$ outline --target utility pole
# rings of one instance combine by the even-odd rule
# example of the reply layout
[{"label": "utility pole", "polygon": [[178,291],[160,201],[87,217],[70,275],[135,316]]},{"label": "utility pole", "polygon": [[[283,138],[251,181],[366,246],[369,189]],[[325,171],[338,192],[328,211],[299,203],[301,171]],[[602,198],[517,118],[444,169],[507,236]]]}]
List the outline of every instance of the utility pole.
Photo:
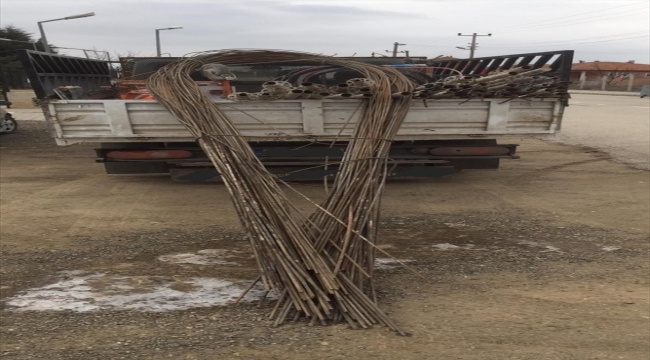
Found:
[{"label": "utility pole", "polygon": [[[474,33],[470,35],[469,34],[465,35],[461,33],[458,33],[458,36],[471,36],[472,40],[469,48],[470,52],[470,56],[469,57],[470,59],[474,58],[475,51],[477,46],[476,39],[479,36],[492,36],[492,34],[491,33],[485,34],[480,34]],[[465,49],[466,51],[466,48],[462,48],[460,49]]]},{"label": "utility pole", "polygon": [[398,53],[402,53],[405,54],[406,59],[407,58],[411,57],[409,55],[409,50],[406,50],[402,51],[398,51]]},{"label": "utility pole", "polygon": [[[397,57],[397,54],[400,53],[404,53],[406,58],[409,58],[409,50],[398,51],[399,46],[405,45],[407,44],[403,44],[396,42],[395,41],[392,51],[386,50],[384,51],[387,53],[392,53],[392,57]],[[375,54],[380,55],[382,54],[372,52],[373,58]],[[381,55],[385,57],[387,56]]]},{"label": "utility pole", "polygon": [[399,46],[405,45],[407,44],[403,44],[396,42],[393,44],[392,57],[397,57],[398,50]]}]

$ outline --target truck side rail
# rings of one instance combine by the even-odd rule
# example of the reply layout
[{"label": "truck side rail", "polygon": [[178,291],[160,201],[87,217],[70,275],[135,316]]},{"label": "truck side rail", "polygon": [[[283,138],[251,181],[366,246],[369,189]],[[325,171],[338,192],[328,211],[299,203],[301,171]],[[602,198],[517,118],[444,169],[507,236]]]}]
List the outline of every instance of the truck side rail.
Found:
[{"label": "truck side rail", "polygon": [[[396,140],[433,140],[454,138],[458,139],[505,135],[542,135],[555,133],[561,125],[563,107],[559,99],[514,99],[506,102],[503,98],[485,99],[473,99],[460,103],[458,99],[446,99],[427,101],[413,101],[408,114],[397,135]],[[159,103],[153,100],[56,100],[48,103],[48,119],[52,122],[58,145],[67,145],[82,142],[190,142],[194,139],[184,126]],[[324,100],[279,100],[271,102],[235,102],[225,100],[218,102],[223,112],[229,117],[240,133],[250,141],[317,141],[348,140],[353,133],[361,100]]]},{"label": "truck side rail", "polygon": [[107,61],[65,56],[51,53],[32,51],[34,50],[23,50],[19,52],[19,57],[26,72],[31,85],[38,99],[44,99],[57,96],[55,90],[60,87],[65,86],[77,86],[86,91],[100,90],[104,86],[110,86],[112,77],[111,69]]},{"label": "truck side rail", "polygon": [[574,51],[570,50],[520,54],[484,57],[469,59],[431,59],[427,61],[427,65],[438,68],[433,71],[434,76],[449,75],[454,75],[458,72],[468,76],[477,75],[484,75],[497,70],[507,70],[516,67],[527,65],[532,66],[533,69],[541,68],[546,66],[553,75],[559,77],[561,81],[568,81],[573,60]]}]

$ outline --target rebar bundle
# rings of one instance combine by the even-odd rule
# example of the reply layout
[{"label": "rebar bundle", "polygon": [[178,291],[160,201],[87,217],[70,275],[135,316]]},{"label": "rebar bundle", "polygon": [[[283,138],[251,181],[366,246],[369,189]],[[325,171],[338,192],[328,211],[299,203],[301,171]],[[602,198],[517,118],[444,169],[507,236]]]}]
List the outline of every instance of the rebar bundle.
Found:
[{"label": "rebar bundle", "polygon": [[533,69],[528,65],[515,68],[483,76],[474,77],[460,75],[447,77],[441,80],[419,86],[413,96],[415,98],[441,99],[502,98],[568,98],[568,82],[560,81],[557,77],[545,76],[539,76],[551,70],[543,68]]},{"label": "rebar bundle", "polygon": [[[295,87],[290,83],[285,81],[269,81],[262,84],[262,90],[258,92],[241,92],[228,95],[228,99],[238,101],[271,100],[277,100],[282,99],[286,100],[305,99],[340,99],[369,98],[373,96],[374,81],[364,78],[356,78],[348,80],[344,83],[338,84],[329,88],[322,84],[316,84],[308,82],[301,83],[299,86]],[[209,64],[204,66],[212,65],[216,64]]]},{"label": "rebar bundle", "polygon": [[[552,70],[545,68],[534,69],[530,66],[521,66],[510,69],[491,73],[485,76],[479,75],[452,75],[434,82],[426,83],[417,87],[415,93],[407,95],[413,98],[432,99],[466,99],[505,98],[511,100],[517,98],[555,98],[564,99],[568,98],[568,83],[546,73]],[[237,101],[313,99],[333,99],[337,100],[363,98],[369,98],[373,96],[374,81],[366,78],[354,78],[332,86],[327,86],[310,82],[305,82],[294,85],[287,81],[270,81],[263,84],[260,92],[249,93],[245,92],[230,95],[228,99]],[[336,70],[335,66],[318,66],[300,70],[285,77],[299,79],[306,74],[311,75]]]},{"label": "rebar bundle", "polygon": [[[376,303],[372,281],[380,202],[387,170],[387,158],[390,145],[409,109],[413,84],[395,69],[311,54],[282,51],[249,51],[227,50],[187,58],[162,68],[148,79],[147,86],[157,99],[191,132],[221,175],[250,241],[261,273],[261,279],[268,289],[278,292],[279,299],[269,316],[276,326],[290,319],[309,318],[311,322],[324,324],[346,320],[353,328],[365,328],[377,323],[403,334],[396,324],[383,313]],[[357,89],[372,87],[372,94],[363,101],[357,123],[335,179],[325,201],[309,216],[302,214],[280,189],[280,181],[266,170],[245,139],[219,107],[204,95],[188,74],[206,64],[215,63],[227,65],[312,60],[325,64],[349,68],[363,74],[364,78],[351,84]],[[330,92],[313,84],[301,84],[299,88],[292,89],[284,83],[266,84],[257,97],[284,98],[291,93],[303,96],[308,90],[320,97]],[[255,96],[237,93],[235,97],[250,98]]]}]

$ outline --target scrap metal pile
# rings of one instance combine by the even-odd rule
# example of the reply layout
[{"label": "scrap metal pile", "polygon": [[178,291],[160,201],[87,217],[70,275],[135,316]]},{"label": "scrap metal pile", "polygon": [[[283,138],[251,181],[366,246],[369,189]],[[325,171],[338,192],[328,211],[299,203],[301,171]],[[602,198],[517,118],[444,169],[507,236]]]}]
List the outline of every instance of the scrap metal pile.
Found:
[{"label": "scrap metal pile", "polygon": [[[393,94],[397,96],[410,96],[414,98],[435,99],[444,99],[525,98],[568,98],[568,82],[560,81],[558,77],[541,75],[550,71],[546,68],[539,68],[535,69],[527,65],[501,71],[496,71],[485,76],[478,75],[466,76],[461,74],[448,76],[436,81],[426,83],[417,87],[413,93]],[[258,92],[239,92],[228,95],[228,99],[238,101],[311,99],[358,99],[369,98],[373,96],[372,88],[374,84],[371,79],[361,78],[354,78],[333,86],[329,86],[312,82],[300,82],[306,75],[298,76],[302,73],[313,74],[333,70],[330,65],[323,70],[319,67],[299,71],[284,77],[291,81],[280,80],[268,81],[262,84],[262,89]],[[408,71],[426,70],[425,67],[412,67]],[[214,65],[209,64],[204,66],[208,68]]]},{"label": "scrap metal pile", "polygon": [[460,99],[483,98],[564,98],[568,96],[568,82],[560,81],[558,77],[540,76],[550,70],[543,68],[533,69],[529,66],[521,66],[504,71],[500,71],[486,76],[466,76],[460,75],[450,76],[440,80],[417,87],[413,97],[418,98],[441,99],[455,98]]},{"label": "scrap metal pile", "polygon": [[253,93],[245,92],[240,92],[228,95],[228,99],[233,100],[243,100],[247,101],[258,100],[299,99],[321,99],[325,98],[332,99],[340,99],[369,98],[373,96],[372,89],[374,85],[374,81],[366,78],[353,78],[337,85],[329,87],[325,85],[308,82],[304,82],[295,88],[289,81],[269,81],[264,83],[260,92]]},{"label": "scrap metal pile", "polygon": [[[393,97],[394,93],[412,93],[414,85],[409,79],[395,69],[311,54],[281,51],[238,51],[228,50],[187,58],[162,68],[148,79],[147,88],[195,137],[222,177],[250,241],[261,273],[261,278],[268,289],[276,292],[280,296],[270,316],[276,326],[288,320],[307,318],[313,323],[327,324],[344,320],[354,328],[383,324],[403,335],[397,325],[377,306],[372,283],[375,251],[383,251],[376,247],[380,201],[387,172],[387,156],[391,143],[408,111],[411,98],[406,96]],[[351,69],[363,74],[364,84],[372,88],[372,95],[363,102],[355,129],[342,160],[340,168],[324,202],[315,205],[316,209],[311,215],[304,215],[280,188],[280,181],[266,170],[249,145],[217,103],[210,101],[189,74],[209,63],[228,65],[299,60],[309,60]],[[283,84],[267,84],[265,89],[274,88]]]}]

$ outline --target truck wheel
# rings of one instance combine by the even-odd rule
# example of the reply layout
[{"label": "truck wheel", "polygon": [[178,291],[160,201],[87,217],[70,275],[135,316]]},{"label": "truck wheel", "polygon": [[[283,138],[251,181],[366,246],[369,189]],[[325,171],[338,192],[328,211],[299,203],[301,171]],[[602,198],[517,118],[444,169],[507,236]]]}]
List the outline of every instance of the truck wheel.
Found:
[{"label": "truck wheel", "polygon": [[13,133],[17,130],[18,126],[17,122],[16,121],[10,114],[6,114],[2,127],[0,127],[0,133]]}]

